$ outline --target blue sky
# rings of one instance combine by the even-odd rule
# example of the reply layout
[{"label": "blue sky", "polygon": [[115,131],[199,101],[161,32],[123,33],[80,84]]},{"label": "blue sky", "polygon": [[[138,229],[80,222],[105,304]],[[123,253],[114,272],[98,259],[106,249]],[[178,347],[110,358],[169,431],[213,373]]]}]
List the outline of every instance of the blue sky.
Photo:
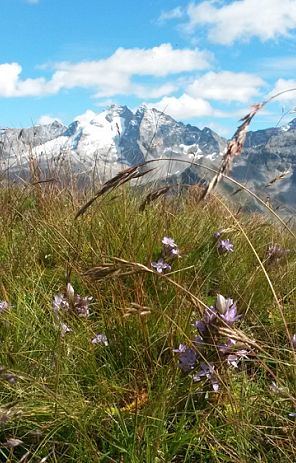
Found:
[{"label": "blue sky", "polygon": [[[0,0],[1,11],[0,26],[0,127],[22,127],[57,119],[67,124],[84,113],[99,112],[111,103],[125,104],[133,109],[144,103],[165,111],[176,119],[202,127],[208,126],[227,136],[231,136],[239,118],[245,114],[249,106],[274,93],[296,86],[296,0],[202,0],[189,2],[182,0],[115,0],[111,3],[103,0]],[[282,96],[258,115],[252,129],[276,125],[283,113],[287,113],[282,122],[292,119],[296,101],[296,91]]]}]

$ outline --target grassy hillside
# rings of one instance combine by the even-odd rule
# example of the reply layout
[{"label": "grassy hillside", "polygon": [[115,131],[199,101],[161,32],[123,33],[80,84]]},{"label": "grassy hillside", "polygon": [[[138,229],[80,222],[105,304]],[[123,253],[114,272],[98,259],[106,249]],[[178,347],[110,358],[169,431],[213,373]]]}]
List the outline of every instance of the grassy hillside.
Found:
[{"label": "grassy hillside", "polygon": [[212,195],[206,202],[197,203],[193,192],[180,197],[160,198],[149,205],[143,213],[138,210],[144,197],[137,197],[125,186],[101,198],[82,216],[75,220],[75,214],[92,194],[80,195],[73,190],[58,190],[47,184],[21,187],[2,187],[0,194],[0,325],[0,460],[11,462],[124,462],[128,463],[195,462],[295,462],[296,360],[296,315],[295,231],[262,215],[243,215],[230,207],[221,197]]}]

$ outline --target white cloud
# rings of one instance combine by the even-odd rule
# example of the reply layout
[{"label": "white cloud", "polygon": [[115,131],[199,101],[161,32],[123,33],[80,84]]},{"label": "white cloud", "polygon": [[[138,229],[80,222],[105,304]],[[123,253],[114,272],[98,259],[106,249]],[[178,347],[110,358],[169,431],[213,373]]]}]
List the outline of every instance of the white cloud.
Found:
[{"label": "white cloud", "polygon": [[[275,101],[282,102],[292,103],[296,104],[296,80],[290,79],[278,79],[273,89],[269,94],[268,96],[270,97],[282,92],[286,92],[277,97],[276,97]],[[292,90],[290,91],[287,92],[287,90]]]},{"label": "white cloud", "polygon": [[41,116],[40,117],[37,122],[37,124],[44,125],[50,124],[56,121],[60,123],[63,123],[61,119],[57,117],[54,117],[46,114]]},{"label": "white cloud", "polygon": [[210,103],[202,98],[194,98],[189,95],[185,93],[178,97],[166,97],[162,98],[159,102],[155,103],[151,103],[146,106],[153,107],[170,115],[176,119],[184,119],[182,120],[190,119],[195,117],[210,116],[216,116],[218,117],[224,115],[221,111],[215,110],[210,104]]},{"label": "white cloud", "polygon": [[231,102],[235,101],[244,103],[249,101],[252,98],[258,96],[260,92],[259,90],[265,83],[261,78],[253,74],[245,73],[238,73],[227,71],[222,71],[220,72],[208,72],[188,86],[186,92],[193,97],[201,97],[207,99],[219,101],[226,101]]},{"label": "white cloud", "polygon": [[7,97],[30,96],[35,96],[40,95],[46,93],[46,81],[44,78],[30,79],[21,80],[20,75],[22,71],[22,67],[17,63],[5,63],[0,65],[0,97]]},{"label": "white cloud", "polygon": [[237,40],[241,39],[247,41],[252,37],[256,37],[263,41],[265,41],[287,35],[296,28],[296,4],[295,0],[237,0],[225,3],[218,0],[207,0],[197,4],[191,3],[186,10],[189,17],[189,21],[185,26],[187,31],[192,32],[203,25],[208,26],[208,37],[212,42],[226,45],[230,45]]},{"label": "white cloud", "polygon": [[210,54],[196,49],[175,49],[169,44],[163,44],[149,49],[141,49],[137,48],[129,49],[119,48],[108,58],[99,60],[78,62],[78,63],[61,62],[54,65],[54,71],[51,79],[39,78],[21,80],[22,67],[17,63],[5,63],[0,65],[0,97],[33,96],[51,94],[55,94],[64,89],[70,89],[79,87],[93,89],[99,97],[110,97],[121,94],[129,94],[144,98],[159,98],[164,95],[168,95],[176,90],[176,85],[171,83],[165,83],[161,85],[147,86],[133,82],[133,77],[149,76],[162,78],[171,75],[209,68]]},{"label": "white cloud", "polygon": [[158,19],[158,23],[160,23],[160,24],[170,20],[177,19],[178,19],[184,16],[184,10],[180,6],[173,9],[165,11],[162,12]]}]

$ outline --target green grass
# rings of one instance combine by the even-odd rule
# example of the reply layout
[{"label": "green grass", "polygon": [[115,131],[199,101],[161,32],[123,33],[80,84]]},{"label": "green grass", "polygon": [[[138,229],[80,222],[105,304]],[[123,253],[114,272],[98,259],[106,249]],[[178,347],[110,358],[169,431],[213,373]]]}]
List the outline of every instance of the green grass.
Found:
[{"label": "green grass", "polygon": [[[87,198],[66,190],[3,188],[0,192],[0,299],[9,300],[13,308],[0,315],[0,364],[16,377],[16,384],[0,380],[0,444],[11,438],[21,439],[24,443],[12,449],[0,446],[0,461],[17,462],[28,452],[25,462],[117,462],[136,463],[289,462],[296,461],[295,440],[296,436],[295,419],[287,415],[294,410],[296,383],[295,356],[287,336],[296,332],[296,304],[295,239],[287,229],[260,215],[239,215],[218,197],[198,204],[190,194],[182,197],[156,200],[142,214],[138,209],[143,198],[136,197],[126,188],[120,189],[95,203],[86,214],[75,221],[75,213]],[[240,333],[256,345],[253,356],[241,363],[238,369],[220,367],[220,391],[215,393],[206,381],[195,383],[178,369],[178,358],[172,351],[181,343],[188,343],[195,332],[192,324],[204,310],[202,304],[212,305],[218,292],[234,299],[243,318],[236,325]],[[62,319],[74,330],[62,337],[52,307],[53,296],[64,290],[68,273],[76,293],[93,298],[88,319],[65,314]],[[164,276],[148,271],[161,250],[161,241],[164,235],[174,237],[183,257],[173,262],[172,273]],[[115,262],[121,269],[114,277],[95,281],[84,273],[91,268]],[[292,251],[276,265],[266,263],[266,249],[274,242]],[[221,229],[226,230],[222,236],[234,242],[235,252],[219,256],[212,234]],[[150,309],[150,314],[123,316],[133,303]],[[108,347],[90,343],[96,333],[105,333],[109,341]],[[113,258],[132,262],[131,273],[125,276],[126,268]],[[283,389],[281,393],[273,392],[270,387],[274,380]],[[140,271],[136,264],[146,265],[147,271]]]}]

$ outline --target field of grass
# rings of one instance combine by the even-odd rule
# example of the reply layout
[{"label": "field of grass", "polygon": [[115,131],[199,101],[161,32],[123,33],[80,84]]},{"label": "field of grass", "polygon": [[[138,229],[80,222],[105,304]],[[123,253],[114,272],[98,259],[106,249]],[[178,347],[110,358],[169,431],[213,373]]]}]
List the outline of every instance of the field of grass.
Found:
[{"label": "field of grass", "polygon": [[[0,462],[34,462],[199,463],[228,462],[247,463],[296,462],[296,357],[296,315],[296,230],[266,215],[243,215],[215,194],[199,204],[192,193],[158,199],[141,212],[139,208],[143,198],[134,195],[126,185],[96,201],[86,213],[75,220],[75,214],[91,195],[45,185],[1,188],[0,192],[0,393]],[[162,256],[171,267],[158,272],[151,264]],[[237,311],[227,318],[234,306],[225,308],[225,300],[216,294],[235,300]],[[234,247],[227,252],[220,240],[230,240]],[[162,243],[164,236],[174,239],[177,246]],[[218,230],[222,236],[213,238]]]}]

